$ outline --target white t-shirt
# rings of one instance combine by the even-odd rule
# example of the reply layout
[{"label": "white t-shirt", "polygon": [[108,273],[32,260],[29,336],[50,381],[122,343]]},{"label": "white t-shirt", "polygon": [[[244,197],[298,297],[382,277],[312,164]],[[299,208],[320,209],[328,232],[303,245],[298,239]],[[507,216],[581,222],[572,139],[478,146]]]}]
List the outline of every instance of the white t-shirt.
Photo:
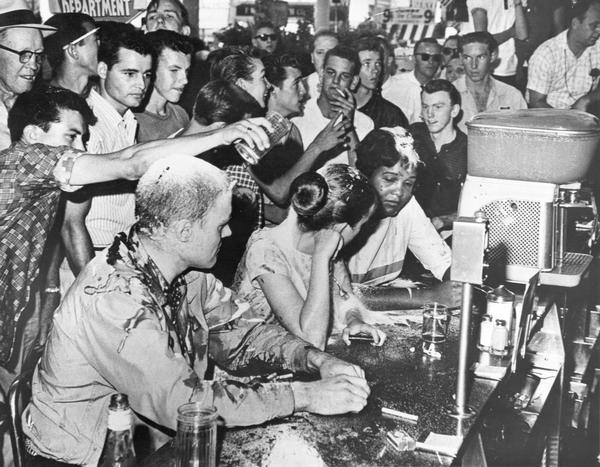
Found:
[{"label": "white t-shirt", "polygon": [[[509,8],[505,9],[505,1],[501,0],[467,0],[467,5],[469,13],[469,22],[464,24],[461,28],[461,36],[475,31],[471,11],[476,8],[481,8],[487,11],[488,26],[487,30],[492,34],[496,34],[504,31],[510,28],[515,22],[515,8],[513,0],[508,0],[506,3]],[[514,37],[499,45],[498,52],[499,62],[498,66],[494,69],[493,74],[499,76],[511,76],[516,74],[517,60]]]},{"label": "white t-shirt", "polygon": [[357,252],[348,259],[348,266],[353,283],[358,283],[375,286],[387,283],[399,277],[408,247],[415,256],[437,279],[441,280],[451,263],[451,250],[437,232],[413,196],[397,216],[382,219],[376,229],[368,238]]},{"label": "white t-shirt", "polygon": [[387,80],[386,84],[382,89],[382,96],[400,108],[406,116],[410,124],[421,121],[421,85],[415,76],[414,71],[395,75]]},{"label": "white t-shirt", "polygon": [[[317,103],[317,98],[312,98],[306,103],[303,115],[292,119],[291,122],[296,125],[300,132],[305,150],[313,142],[316,137],[330,122],[329,118],[324,117]],[[362,140],[374,127],[373,121],[368,116],[357,110],[354,113],[354,126],[359,140]],[[348,151],[344,151],[335,157],[327,161],[326,165],[337,163],[349,164]]]}]

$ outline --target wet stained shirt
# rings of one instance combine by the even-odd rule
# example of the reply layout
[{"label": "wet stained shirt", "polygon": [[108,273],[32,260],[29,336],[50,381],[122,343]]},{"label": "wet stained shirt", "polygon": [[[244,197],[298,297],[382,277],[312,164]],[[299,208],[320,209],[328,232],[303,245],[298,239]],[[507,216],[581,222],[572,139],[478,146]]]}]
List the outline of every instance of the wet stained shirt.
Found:
[{"label": "wet stained shirt", "polygon": [[257,374],[275,371],[307,371],[307,353],[311,346],[289,334],[279,326],[251,323],[234,319],[234,313],[247,304],[236,304],[232,299],[231,292],[210,274],[190,272],[169,285],[146,252],[136,232],[127,237],[119,233],[113,244],[86,266],[57,309],[45,351],[33,377],[33,398],[23,414],[24,431],[31,441],[32,448],[44,456],[74,464],[95,465],[101,453],[107,425],[107,408],[111,394],[119,392],[128,394],[133,412],[171,430],[175,430],[177,408],[190,400],[214,406],[227,425],[248,425],[291,414],[295,406],[290,383],[278,383],[245,385],[240,382],[203,380],[209,355],[221,367],[240,375]]}]

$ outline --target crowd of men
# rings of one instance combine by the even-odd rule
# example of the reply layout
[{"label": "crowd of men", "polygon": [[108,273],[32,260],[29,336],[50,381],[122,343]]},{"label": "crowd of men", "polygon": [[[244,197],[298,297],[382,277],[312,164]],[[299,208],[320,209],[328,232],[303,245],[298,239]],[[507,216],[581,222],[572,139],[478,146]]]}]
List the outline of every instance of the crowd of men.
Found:
[{"label": "crowd of men", "polygon": [[[96,463],[101,452],[105,423],[91,423],[89,418],[102,419],[110,392],[135,392],[134,385],[152,387],[152,397],[131,401],[135,411],[163,428],[174,429],[177,404],[192,399],[211,401],[229,425],[248,425],[303,409],[325,414],[362,410],[369,393],[363,371],[301,341],[278,326],[232,322],[237,307],[228,288],[250,233],[257,228],[281,222],[288,207],[290,185],[298,175],[335,163],[352,164],[367,178],[378,197],[378,209],[346,255],[352,282],[372,286],[386,284],[400,277],[408,250],[438,281],[448,282],[452,250],[439,234],[451,229],[467,169],[467,121],[480,112],[544,107],[596,111],[600,96],[600,1],[467,0],[471,18],[460,35],[441,40],[425,37],[414,44],[413,70],[395,73],[393,50],[386,36],[365,34],[349,45],[330,30],[315,33],[310,57],[315,71],[307,75],[300,59],[282,50],[278,28],[267,22],[255,25],[249,47],[215,49],[202,61],[190,36],[189,16],[179,0],[150,0],[142,31],[124,23],[100,22],[82,13],[57,14],[41,24],[20,0],[0,7],[0,303],[0,383],[4,389],[50,339],[34,377],[49,390],[39,392],[23,417],[29,452],[40,459],[53,459],[54,465]],[[269,384],[249,387],[202,381],[208,356],[229,370],[243,371],[253,366],[319,373],[322,379],[314,383]],[[291,131],[256,167],[246,165],[231,144],[238,139],[259,147],[268,147],[266,111],[274,111],[291,120]],[[409,306],[418,304],[418,290],[403,297]],[[395,142],[398,146],[373,157],[373,152]],[[407,156],[400,161],[388,155],[394,149]],[[160,385],[153,377],[157,364],[162,372]],[[392,128],[397,140],[377,131]],[[227,332],[208,333],[227,324]],[[86,442],[72,441],[75,432]]]}]

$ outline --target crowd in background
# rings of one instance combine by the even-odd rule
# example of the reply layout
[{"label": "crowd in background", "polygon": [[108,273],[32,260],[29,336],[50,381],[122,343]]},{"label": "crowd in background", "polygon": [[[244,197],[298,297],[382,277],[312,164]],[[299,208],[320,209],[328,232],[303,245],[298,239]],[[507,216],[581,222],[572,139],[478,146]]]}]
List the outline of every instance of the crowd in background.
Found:
[{"label": "crowd in background", "polygon": [[[206,360],[208,331],[200,344],[195,333],[234,315],[229,287],[250,308],[244,318],[276,327],[243,335],[267,353],[300,352],[297,341],[288,342],[279,325],[316,349],[324,350],[332,328],[348,337],[368,333],[381,346],[386,336],[370,319],[367,308],[389,298],[397,306],[415,307],[429,299],[433,289],[455,300],[456,292],[449,280],[451,250],[449,237],[467,170],[467,122],[481,112],[546,107],[596,112],[600,96],[600,0],[561,1],[509,0],[467,0],[469,19],[457,34],[444,38],[423,37],[415,42],[409,63],[396,57],[391,38],[379,31],[361,30],[340,37],[329,30],[315,33],[309,55],[284,49],[279,30],[270,21],[254,24],[250,44],[220,47],[207,53],[192,37],[187,12],[177,0],[151,0],[141,31],[126,23],[100,22],[82,13],[57,14],[42,24],[17,5],[0,12],[0,221],[3,266],[0,281],[0,377],[4,387],[48,344],[35,378],[47,389],[34,396],[26,430],[32,455],[79,463],[97,460],[97,441],[53,447],[60,409],[75,421],[90,409],[100,418],[102,405],[55,407],[57,393],[67,400],[97,399],[102,390],[75,394],[64,382],[77,374],[81,381],[137,394],[126,371],[108,364],[126,346],[130,371],[154,388],[154,396],[182,400],[183,387],[198,390],[173,369],[173,358],[148,352],[136,330],[140,321],[166,332],[168,349],[187,359],[177,371],[203,373],[193,362]],[[291,122],[289,131],[256,166],[247,164],[232,143],[242,141],[259,148],[268,146],[269,114],[277,113]],[[174,402],[157,410],[152,398],[139,397],[131,405],[161,426],[173,427]],[[211,356],[230,371],[257,357],[231,356],[239,342],[228,334]],[[416,280],[430,279],[434,289],[381,288],[407,275]],[[241,425],[261,421],[244,410],[239,413],[224,404],[222,412]],[[356,395],[351,404],[362,404],[366,397],[362,380],[346,382],[343,389]],[[165,385],[151,383],[147,367],[182,381],[180,390],[165,376]],[[265,407],[274,401],[259,391],[247,400],[248,407]],[[196,295],[206,318],[183,316]],[[111,312],[120,306],[133,309],[124,325]],[[171,155],[196,156],[199,162],[160,161]],[[184,274],[190,267],[205,270],[198,279]],[[82,308],[89,310],[90,323],[80,328]],[[265,418],[290,413],[278,405]],[[284,390],[275,396],[277,403],[290,405]],[[285,353],[285,366],[299,365],[290,353]],[[304,406],[321,413],[325,410],[310,401]],[[78,368],[63,366],[68,354]],[[100,439],[98,433],[86,432],[86,440]],[[147,317],[143,308],[160,310]],[[104,329],[101,339],[91,328]]]}]

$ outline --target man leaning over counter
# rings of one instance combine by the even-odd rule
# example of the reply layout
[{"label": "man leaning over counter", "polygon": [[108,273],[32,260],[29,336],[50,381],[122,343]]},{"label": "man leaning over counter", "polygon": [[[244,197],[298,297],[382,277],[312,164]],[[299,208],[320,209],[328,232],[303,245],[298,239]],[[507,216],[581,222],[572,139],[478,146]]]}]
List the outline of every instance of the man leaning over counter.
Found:
[{"label": "man leaning over counter", "polygon": [[[33,397],[22,418],[30,451],[40,456],[70,463],[94,465],[100,457],[107,425],[107,408],[110,396],[116,392],[127,393],[134,412],[156,425],[175,431],[178,406],[190,401],[214,405],[227,426],[256,424],[297,411],[331,414],[360,411],[365,405],[370,391],[361,369],[318,350],[277,325],[245,324],[235,321],[237,311],[229,290],[211,275],[189,270],[193,268],[207,269],[213,266],[223,237],[229,234],[228,222],[231,214],[231,185],[226,175],[214,166],[195,158],[166,158],[154,164],[140,180],[136,193],[136,213],[138,220],[128,235],[120,233],[108,248],[85,267],[55,313],[53,326],[45,351],[33,377]],[[242,375],[276,371],[320,373],[319,381],[244,385],[235,381],[203,381],[208,356],[225,369]]]}]

